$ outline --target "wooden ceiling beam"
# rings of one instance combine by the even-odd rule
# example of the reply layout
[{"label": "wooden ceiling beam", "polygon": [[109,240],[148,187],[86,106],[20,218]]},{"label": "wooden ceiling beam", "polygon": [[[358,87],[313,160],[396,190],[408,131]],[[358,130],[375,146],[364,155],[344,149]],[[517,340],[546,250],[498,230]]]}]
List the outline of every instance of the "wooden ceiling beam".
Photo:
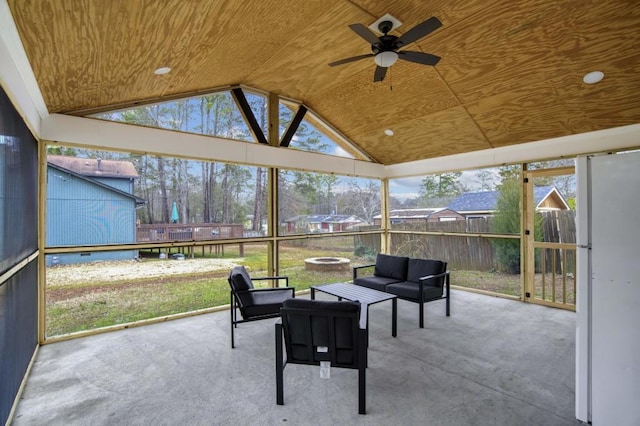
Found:
[{"label": "wooden ceiling beam", "polygon": [[303,105],[299,105],[298,109],[296,113],[284,134],[282,139],[279,145],[283,147],[288,147],[307,111],[307,108]]},{"label": "wooden ceiling beam", "polygon": [[232,96],[251,132],[254,139],[260,143],[269,144],[268,140],[256,119],[246,98],[242,89],[238,87],[234,87],[231,91]]},{"label": "wooden ceiling beam", "polygon": [[277,94],[270,92],[268,95],[268,139],[269,145],[274,146],[279,146],[280,139],[279,132],[280,125],[279,118],[279,97]]}]

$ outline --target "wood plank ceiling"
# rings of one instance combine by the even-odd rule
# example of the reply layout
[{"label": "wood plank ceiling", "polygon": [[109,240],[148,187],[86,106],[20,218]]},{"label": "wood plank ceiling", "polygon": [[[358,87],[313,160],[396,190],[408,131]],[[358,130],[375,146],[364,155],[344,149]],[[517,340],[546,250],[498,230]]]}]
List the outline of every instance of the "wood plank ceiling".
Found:
[{"label": "wood plank ceiling", "polygon": [[[9,0],[8,2],[47,107],[51,113],[75,113],[129,105],[139,102],[241,84],[300,101],[334,126],[379,163],[392,164],[521,143],[626,125],[640,122],[640,2],[633,0],[399,0],[384,2],[372,0],[247,0],[243,1],[125,0]],[[431,16],[439,17],[444,26],[405,49],[433,53],[443,58],[434,68],[400,60],[390,68],[384,83],[373,83],[374,62],[370,59],[330,68],[328,62],[370,52],[368,44],[347,27],[354,22],[369,25],[388,11],[403,23],[394,34],[399,35]],[[593,69],[605,72],[604,81],[594,85],[583,84],[582,76]],[[174,70],[166,76],[155,76],[152,70],[167,65]],[[390,137],[383,133],[388,128],[396,133]]]}]

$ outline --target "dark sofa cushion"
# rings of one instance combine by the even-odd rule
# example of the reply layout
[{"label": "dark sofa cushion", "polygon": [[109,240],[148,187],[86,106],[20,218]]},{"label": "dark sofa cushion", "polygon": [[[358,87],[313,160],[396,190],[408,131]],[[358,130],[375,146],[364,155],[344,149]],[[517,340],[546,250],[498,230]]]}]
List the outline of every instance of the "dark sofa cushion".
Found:
[{"label": "dark sofa cushion", "polygon": [[410,258],[383,254],[379,253],[376,258],[374,275],[383,277],[396,279],[398,281],[405,281],[407,278],[407,267],[409,259]]},{"label": "dark sofa cushion", "polygon": [[[417,282],[419,281],[421,277],[440,274],[446,272],[446,263],[440,260],[422,259],[409,259],[408,264],[408,269],[406,281]],[[425,284],[442,287],[444,283],[444,277],[440,277],[432,280],[425,281]]]},{"label": "dark sofa cushion", "polygon": [[376,290],[384,292],[387,285],[393,283],[401,282],[401,280],[390,278],[378,276],[371,276],[367,277],[363,277],[357,278],[353,281],[354,284],[370,288]]},{"label": "dark sofa cushion", "polygon": [[[386,285],[386,292],[397,295],[398,297],[415,301],[419,301],[419,286],[418,282],[407,281],[403,282]],[[423,301],[428,301],[441,298],[443,294],[443,287],[424,285],[423,296]]]}]

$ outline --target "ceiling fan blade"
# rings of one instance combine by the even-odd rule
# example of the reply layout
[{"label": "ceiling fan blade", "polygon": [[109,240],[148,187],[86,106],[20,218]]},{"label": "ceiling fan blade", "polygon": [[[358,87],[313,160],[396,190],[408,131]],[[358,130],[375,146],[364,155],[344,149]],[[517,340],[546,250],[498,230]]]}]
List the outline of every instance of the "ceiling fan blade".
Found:
[{"label": "ceiling fan blade", "polygon": [[421,52],[409,51],[398,51],[398,58],[408,61],[425,65],[435,65],[442,59],[438,56],[426,53]]},{"label": "ceiling fan blade", "polygon": [[336,61],[328,64],[330,66],[335,66],[344,64],[356,61],[374,56],[374,54],[370,53],[372,54],[367,54],[351,57]]},{"label": "ceiling fan blade", "polygon": [[380,42],[379,38],[365,26],[359,23],[348,25],[353,31],[372,45]]},{"label": "ceiling fan blade", "polygon": [[374,82],[378,82],[383,81],[386,75],[387,69],[386,67],[376,66],[376,69],[374,73]]},{"label": "ceiling fan blade", "polygon": [[400,47],[406,45],[415,41],[429,34],[439,28],[442,24],[437,17],[432,17],[417,25],[405,33],[397,40],[396,44]]}]

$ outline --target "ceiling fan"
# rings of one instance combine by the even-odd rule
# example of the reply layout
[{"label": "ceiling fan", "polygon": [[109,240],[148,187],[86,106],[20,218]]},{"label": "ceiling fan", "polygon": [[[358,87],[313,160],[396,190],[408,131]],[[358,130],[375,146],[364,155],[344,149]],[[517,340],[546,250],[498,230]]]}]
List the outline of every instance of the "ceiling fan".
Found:
[{"label": "ceiling fan", "polygon": [[400,51],[401,48],[426,36],[439,28],[443,24],[435,17],[431,17],[415,26],[399,37],[387,34],[394,28],[394,23],[390,20],[382,20],[378,25],[378,30],[383,34],[379,37],[362,24],[359,23],[348,25],[354,32],[371,44],[372,53],[347,58],[330,63],[329,66],[336,66],[372,57],[377,65],[374,74],[374,82],[383,81],[388,68],[400,59],[420,64],[434,66],[439,62],[440,57],[432,54],[414,51]]}]

